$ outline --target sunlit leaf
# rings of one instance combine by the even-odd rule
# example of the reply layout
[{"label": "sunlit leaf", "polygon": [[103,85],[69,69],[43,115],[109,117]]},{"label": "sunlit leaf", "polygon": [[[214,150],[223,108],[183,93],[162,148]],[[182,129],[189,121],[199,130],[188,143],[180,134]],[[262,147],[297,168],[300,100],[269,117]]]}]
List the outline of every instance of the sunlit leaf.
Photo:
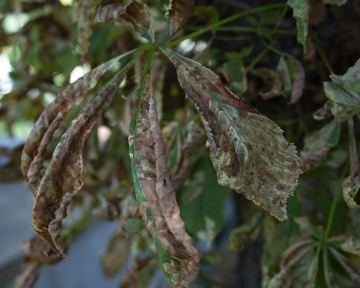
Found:
[{"label": "sunlit leaf", "polygon": [[41,179],[41,175],[39,174],[43,168],[43,163],[47,146],[50,142],[54,133],[58,128],[61,122],[69,110],[80,103],[87,92],[94,87],[101,76],[116,63],[135,51],[131,51],[112,59],[100,65],[89,72],[75,82],[67,86],[45,110],[36,122],[24,147],[21,159],[22,161],[22,172],[24,177],[27,182],[33,189],[35,191]]},{"label": "sunlit leaf", "polygon": [[98,10],[94,22],[95,24],[98,23],[116,22],[123,21],[129,24],[144,38],[153,43],[155,39],[154,32],[154,22],[149,7],[144,3],[140,3],[134,0],[131,1],[131,2],[125,5],[115,5],[113,4],[107,5]]},{"label": "sunlit leaf", "polygon": [[91,98],[87,104],[79,113],[61,139],[54,152],[52,159],[41,180],[35,194],[33,209],[33,226],[39,237],[46,241],[52,250],[60,256],[64,256],[64,250],[62,241],[60,236],[62,220],[66,217],[67,212],[67,208],[83,185],[83,163],[82,152],[84,143],[97,119],[106,109],[109,105],[118,87],[128,72],[130,65],[123,68],[108,84]]},{"label": "sunlit leaf", "polygon": [[360,112],[360,58],[353,67],[349,68],[345,74],[341,76],[335,75],[331,75],[332,82],[324,82],[324,88],[326,95],[329,99],[333,101],[332,113],[336,117],[338,121],[344,121],[352,117]]},{"label": "sunlit leaf", "polygon": [[188,287],[193,280],[197,277],[199,266],[198,252],[192,244],[192,240],[185,231],[185,224],[180,217],[180,210],[177,204],[174,190],[172,189],[166,164],[161,130],[159,124],[155,101],[152,89],[152,82],[151,74],[149,70],[151,59],[151,54],[147,61],[134,104],[130,126],[129,143],[129,151],[136,196],[141,213],[147,228],[152,234],[161,264],[166,274],[174,287]]},{"label": "sunlit leaf", "polygon": [[205,127],[210,147],[210,156],[217,174],[218,184],[235,189],[282,221],[286,220],[286,198],[292,194],[297,182],[298,177],[301,172],[298,165],[295,147],[287,142],[282,134],[282,130],[272,121],[260,113],[244,98],[239,98],[228,90],[219,80],[215,74],[198,63],[168,50],[163,50],[173,63],[176,69],[180,85],[192,101],[199,112],[202,121]]}]

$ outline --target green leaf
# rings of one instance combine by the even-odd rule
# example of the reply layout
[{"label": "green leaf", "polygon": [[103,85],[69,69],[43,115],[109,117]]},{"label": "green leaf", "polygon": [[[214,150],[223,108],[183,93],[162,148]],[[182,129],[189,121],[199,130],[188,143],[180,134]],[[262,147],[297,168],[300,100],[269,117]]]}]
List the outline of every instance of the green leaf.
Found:
[{"label": "green leaf", "polygon": [[332,82],[324,82],[324,88],[326,95],[329,99],[333,101],[333,105],[331,109],[332,113],[337,119],[337,120],[342,122],[352,117],[360,112],[360,79],[359,75],[360,71],[360,58],[353,67],[349,68],[345,74],[341,76],[335,75],[331,75]]},{"label": "green leaf", "polygon": [[308,0],[288,0],[287,2],[289,6],[293,9],[293,16],[295,17],[297,24],[297,38],[298,42],[302,44],[304,48],[304,53],[306,50],[306,40],[308,32],[308,17],[309,5]]},{"label": "green leaf", "polygon": [[208,159],[203,158],[188,185],[183,189],[180,208],[181,208],[181,216],[184,220],[186,224],[187,230],[190,234],[195,235],[199,239],[206,241],[209,246],[222,228],[224,220],[224,188],[219,185],[216,180],[216,174],[213,169],[211,163]]},{"label": "green leaf", "polygon": [[274,24],[279,20],[281,12],[282,11],[278,9],[275,9],[271,10],[266,10],[261,13],[260,18],[260,25]]},{"label": "green leaf", "polygon": [[247,16],[249,17],[246,17],[250,24],[250,25],[254,26],[258,26],[258,22],[257,19],[251,16]]}]

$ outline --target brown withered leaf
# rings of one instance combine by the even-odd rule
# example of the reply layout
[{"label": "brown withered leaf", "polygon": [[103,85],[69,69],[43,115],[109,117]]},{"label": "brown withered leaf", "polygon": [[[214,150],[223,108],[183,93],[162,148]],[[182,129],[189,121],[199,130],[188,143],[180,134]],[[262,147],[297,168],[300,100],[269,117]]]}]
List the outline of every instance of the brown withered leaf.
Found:
[{"label": "brown withered leaf", "polygon": [[286,220],[286,201],[288,196],[292,195],[300,172],[295,146],[288,143],[282,134],[282,130],[272,121],[260,113],[244,98],[239,98],[220,82],[215,74],[198,63],[168,50],[163,50],[175,66],[180,84],[199,112],[204,125],[210,146],[210,156],[217,174],[219,184],[236,190],[268,211],[278,219],[282,221]]},{"label": "brown withered leaf", "polygon": [[301,63],[294,57],[292,57],[295,65],[295,70],[292,76],[293,80],[291,90],[291,99],[289,103],[287,104],[291,105],[296,103],[301,96],[302,96],[305,85],[305,71]]},{"label": "brown withered leaf", "polygon": [[131,1],[131,2],[125,5],[116,5],[112,4],[102,7],[97,13],[94,21],[95,25],[97,23],[118,22],[123,21],[128,24],[132,26],[140,35],[152,43],[153,43],[155,39],[154,32],[154,22],[149,7],[144,3],[140,3],[134,0]]},{"label": "brown withered leaf", "polygon": [[177,204],[174,191],[170,184],[169,175],[165,160],[165,154],[163,145],[162,132],[160,128],[151,82],[152,81],[149,69],[151,58],[151,54],[147,61],[134,104],[131,124],[130,122],[129,148],[135,192],[139,207],[147,228],[153,236],[160,261],[165,272],[174,287],[188,287],[192,281],[196,279],[199,268],[198,250],[193,246],[191,237],[185,232],[185,224],[180,217],[180,210]]},{"label": "brown withered leaf", "polygon": [[350,175],[344,179],[342,183],[343,195],[345,201],[349,208],[355,209],[360,208],[360,169],[358,159],[354,129],[354,123],[352,117],[348,121],[349,139],[350,161]]},{"label": "brown withered leaf", "polygon": [[40,173],[43,168],[43,163],[47,146],[50,142],[54,133],[58,128],[62,120],[70,109],[80,103],[87,92],[94,87],[99,79],[107,70],[121,59],[134,51],[131,51],[106,62],[93,69],[73,83],[67,86],[63,92],[59,94],[53,102],[49,104],[36,122],[26,142],[21,156],[22,164],[22,173],[26,181],[33,189],[35,191],[41,179]]},{"label": "brown withered leaf", "polygon": [[331,108],[333,104],[331,100],[329,100],[325,102],[325,104],[313,113],[313,118],[318,121],[324,120],[326,118],[332,117]]},{"label": "brown withered leaf", "polygon": [[87,55],[88,48],[90,44],[90,40],[92,33],[92,25],[96,10],[101,1],[99,0],[86,0],[82,1],[80,13],[77,22],[77,33],[78,43],[81,50],[82,60],[83,64],[87,59]]},{"label": "brown withered leaf", "polygon": [[162,42],[171,37],[184,27],[185,25],[192,16],[195,6],[194,0],[170,0],[169,6],[165,14],[166,17],[169,21],[165,33],[161,42]]},{"label": "brown withered leaf", "polygon": [[127,269],[121,277],[120,281],[118,284],[118,288],[133,288],[137,287],[137,284],[139,280],[138,273],[144,268],[151,262],[152,258],[149,258],[141,259],[138,257],[136,257],[129,268]]},{"label": "brown withered leaf", "polygon": [[317,166],[327,155],[331,148],[335,146],[339,140],[340,132],[341,125],[334,120],[333,120],[317,131],[308,135],[304,139],[304,147],[301,153],[300,167],[303,171],[307,171]]},{"label": "brown withered leaf", "polygon": [[104,273],[106,277],[111,277],[117,273],[126,261],[128,254],[130,250],[130,246],[133,240],[132,238],[126,238],[123,232],[118,232],[113,235],[107,245],[107,246],[102,254],[101,259],[101,263]]},{"label": "brown withered leaf", "polygon": [[64,256],[64,250],[60,235],[61,229],[61,222],[66,216],[68,206],[81,188],[83,184],[83,168],[82,151],[85,140],[89,134],[98,117],[103,113],[110,103],[118,87],[126,75],[130,67],[130,65],[125,68],[117,75],[102,89],[93,96],[86,105],[79,113],[61,139],[55,150],[51,161],[42,179],[36,192],[33,208],[33,226],[39,237],[46,241],[50,248],[60,256]]},{"label": "brown withered leaf", "polygon": [[16,276],[13,288],[32,288],[35,283],[38,277],[42,265],[39,263],[35,261],[31,261],[23,264],[20,271]]}]

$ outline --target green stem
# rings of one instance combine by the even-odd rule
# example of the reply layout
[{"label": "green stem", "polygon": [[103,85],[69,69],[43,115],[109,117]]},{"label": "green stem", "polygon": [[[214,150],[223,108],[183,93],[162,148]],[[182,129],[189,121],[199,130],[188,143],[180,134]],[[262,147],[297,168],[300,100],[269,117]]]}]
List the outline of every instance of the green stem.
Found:
[{"label": "green stem", "polygon": [[284,3],[277,3],[279,4],[275,4],[259,7],[245,11],[242,12],[222,20],[209,26],[202,28],[195,32],[182,37],[169,43],[161,45],[164,48],[172,47],[172,46],[176,45],[184,40],[195,37],[214,29],[227,23],[237,19],[246,15],[252,14],[258,12],[272,9],[276,8],[283,7],[288,4]]},{"label": "green stem", "polygon": [[[257,30],[257,28],[251,27],[244,27],[230,26],[227,26],[223,27],[214,27],[210,30],[225,31],[229,31],[246,32],[256,32]],[[205,28],[202,26],[191,26],[186,29],[193,30],[199,30]]]},{"label": "green stem", "polygon": [[233,37],[229,37],[215,36],[216,41],[217,40],[224,41],[238,41],[251,39],[252,38],[247,36]]},{"label": "green stem", "polygon": [[[247,68],[246,66],[246,73],[248,73],[265,55],[269,49],[266,47],[250,64]],[[288,7],[286,4],[275,26],[272,31],[272,34],[276,34],[279,27],[287,11]],[[270,45],[274,45],[275,41],[273,40],[270,44]]]},{"label": "green stem", "polygon": [[261,38],[261,42],[267,49],[272,51],[280,55],[281,56],[285,55],[286,53],[280,51],[275,48],[271,45],[267,43],[263,40]]},{"label": "green stem", "polygon": [[326,230],[325,235],[325,241],[327,240],[330,232],[334,215],[340,192],[342,188],[341,185],[344,178],[347,172],[347,166],[345,166],[342,172],[340,180],[340,183],[336,191],[334,198],[332,202],[330,213],[328,218]]},{"label": "green stem", "polygon": [[319,44],[318,37],[316,33],[313,33],[313,39],[315,43],[314,42],[317,51],[319,55],[324,63],[326,67],[331,74],[333,74],[333,70],[325,55],[322,50]]}]

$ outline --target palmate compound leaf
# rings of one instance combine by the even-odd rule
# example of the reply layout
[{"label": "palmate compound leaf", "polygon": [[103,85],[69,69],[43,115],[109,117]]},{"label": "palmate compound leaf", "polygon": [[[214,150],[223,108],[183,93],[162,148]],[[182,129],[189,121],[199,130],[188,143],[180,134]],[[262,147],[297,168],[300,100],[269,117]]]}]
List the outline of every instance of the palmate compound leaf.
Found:
[{"label": "palmate compound leaf", "polygon": [[360,112],[360,58],[353,67],[349,68],[347,72],[343,76],[335,75],[331,75],[332,82],[324,82],[324,88],[326,95],[329,99],[333,101],[333,105],[331,110],[333,114],[338,121],[342,122],[349,119]]},{"label": "palmate compound leaf", "polygon": [[199,268],[198,250],[192,245],[192,240],[185,230],[185,225],[183,221],[180,217],[180,210],[177,204],[174,191],[169,180],[169,173],[166,166],[162,135],[159,124],[151,82],[151,74],[149,70],[152,55],[150,54],[146,64],[134,104],[130,126],[129,141],[129,150],[135,193],[142,216],[147,228],[153,236],[155,244],[161,264],[166,274],[174,287],[188,287],[192,281],[196,279]]},{"label": "palmate compound leaf", "polygon": [[154,32],[154,22],[149,7],[144,3],[140,3],[134,0],[131,1],[131,2],[125,5],[116,5],[112,4],[104,6],[98,11],[94,21],[95,24],[98,23],[116,22],[116,21],[120,22],[121,20],[130,25],[144,38],[153,43],[155,39]]},{"label": "palmate compound leaf", "polygon": [[50,247],[59,256],[64,256],[64,252],[63,245],[60,234],[61,230],[61,223],[67,214],[67,208],[83,185],[83,167],[82,152],[85,140],[91,131],[94,124],[97,119],[105,110],[109,105],[118,87],[125,77],[131,65],[129,63],[100,90],[93,96],[72,122],[66,133],[62,137],[54,152],[50,163],[36,191],[33,208],[33,226],[36,232]]},{"label": "palmate compound leaf", "polygon": [[288,143],[282,134],[282,130],[272,121],[260,113],[244,98],[239,98],[231,92],[222,84],[214,73],[198,63],[170,51],[161,49],[168,56],[175,66],[180,84],[199,112],[202,121],[205,127],[210,147],[210,156],[217,174],[219,184],[236,190],[268,211],[278,219],[284,222],[287,218],[286,211],[286,201],[288,196],[292,195],[300,172],[295,146]]},{"label": "palmate compound leaf", "polygon": [[82,100],[86,93],[94,87],[101,76],[111,67],[116,63],[130,54],[136,52],[133,50],[110,60],[93,69],[73,83],[67,86],[63,92],[59,94],[53,102],[49,104],[36,122],[25,144],[21,158],[22,162],[21,165],[22,173],[28,185],[32,187],[35,192],[41,179],[40,173],[43,168],[43,163],[47,146],[50,142],[54,133],[58,128],[62,120],[70,109],[79,104]]},{"label": "palmate compound leaf", "polygon": [[161,43],[162,43],[175,34],[181,29],[182,29],[191,17],[194,11],[195,7],[195,0],[170,0],[169,6],[165,14],[166,17],[169,21],[167,25],[166,30],[162,38]]}]

